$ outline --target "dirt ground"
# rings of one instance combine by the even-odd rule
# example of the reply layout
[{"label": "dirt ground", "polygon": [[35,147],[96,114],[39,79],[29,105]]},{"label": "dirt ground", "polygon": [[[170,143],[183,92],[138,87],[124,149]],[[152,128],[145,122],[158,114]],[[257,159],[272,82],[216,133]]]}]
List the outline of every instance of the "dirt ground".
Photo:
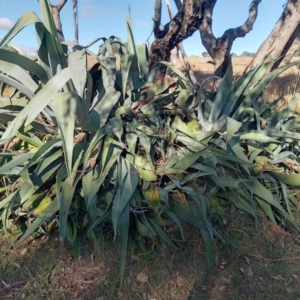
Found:
[{"label": "dirt ground", "polygon": [[205,299],[218,300],[237,299],[292,300],[300,299],[300,238],[266,221],[261,223],[258,232],[251,220],[243,218],[235,221],[229,226],[228,230],[239,245],[237,249],[219,242],[215,243],[215,264],[213,274],[208,276],[205,271],[205,258],[203,241],[198,232],[190,228],[186,228],[187,235],[185,241],[178,243],[178,250],[173,250],[163,244],[157,244],[154,250],[144,253],[134,247],[128,255],[124,286],[119,290],[118,263],[118,252],[116,243],[102,239],[98,240],[98,245],[90,245],[76,260],[69,247],[61,248],[58,240],[55,236],[38,240],[33,240],[17,249],[10,249],[3,236],[1,240],[0,253],[0,299],[53,300],[67,299],[74,300],[176,300],[200,300]]}]

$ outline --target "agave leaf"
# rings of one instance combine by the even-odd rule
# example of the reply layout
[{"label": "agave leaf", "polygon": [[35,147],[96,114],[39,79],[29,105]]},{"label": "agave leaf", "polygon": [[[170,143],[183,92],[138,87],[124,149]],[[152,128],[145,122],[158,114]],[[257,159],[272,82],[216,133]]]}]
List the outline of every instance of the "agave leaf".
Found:
[{"label": "agave leaf", "polygon": [[161,66],[159,65],[163,65],[166,66],[172,70],[177,76],[185,82],[191,85],[189,79],[177,68],[172,64],[168,62],[162,61],[161,61],[154,66],[150,72],[149,75],[147,82],[144,84],[147,86],[153,83],[157,72]]},{"label": "agave leaf", "polygon": [[14,63],[7,62],[1,59],[0,62],[0,71],[1,73],[5,73],[9,76],[13,78],[15,78],[24,86],[25,86],[33,93],[38,89],[38,85],[37,84],[26,71],[16,64]]},{"label": "agave leaf", "polygon": [[146,44],[136,45],[136,53],[138,60],[140,72],[142,78],[145,82],[147,80],[149,73],[148,62],[149,58],[147,46]]},{"label": "agave leaf", "polygon": [[114,88],[116,79],[116,58],[113,56],[106,56],[100,58],[100,62],[102,67],[102,73],[103,85],[106,91],[109,89],[107,88]]},{"label": "agave leaf", "polygon": [[117,231],[119,219],[120,215],[125,208],[128,203],[133,195],[137,186],[139,178],[135,169],[128,161],[120,156],[119,159],[117,169],[117,176],[115,186],[115,190],[112,209],[112,219],[114,230],[114,237],[116,238]]},{"label": "agave leaf", "polygon": [[[31,159],[34,155],[35,154],[31,152],[27,152],[27,153],[20,154],[15,157],[10,161],[6,163],[2,166],[0,168],[0,174],[11,174],[11,171],[15,170],[13,169],[19,166],[20,167],[25,166],[27,161]],[[19,172],[15,173],[18,174]],[[18,169],[19,171],[21,170],[19,169]]]},{"label": "agave leaf", "polygon": [[82,50],[76,51],[69,54],[68,57],[69,66],[71,74],[71,77],[78,95],[83,99],[84,99],[84,91],[87,79],[87,63],[86,50],[84,49]]},{"label": "agave leaf", "polygon": [[73,139],[75,124],[75,120],[77,105],[77,97],[74,97],[74,94],[69,92],[60,92],[55,95],[53,101],[53,107],[60,131],[62,140],[62,147],[63,147],[67,170],[70,177],[71,177],[72,166],[73,144]]},{"label": "agave leaf", "polygon": [[174,166],[174,169],[177,169],[183,172],[187,170],[189,168],[202,156],[207,152],[207,149],[203,149],[203,150],[197,152],[186,156],[178,161]]},{"label": "agave leaf", "polygon": [[98,129],[98,130],[95,134],[87,149],[84,154],[84,156],[83,165],[85,170],[88,166],[88,163],[89,161],[92,157],[93,152],[97,149],[95,148],[99,148],[99,152],[101,148],[100,144],[105,136],[105,129],[106,128],[102,127]]},{"label": "agave leaf", "polygon": [[16,136],[18,137],[25,142],[26,142],[31,145],[37,148],[39,148],[43,146],[44,145],[42,141],[36,136],[32,134],[29,133],[28,135],[23,134],[19,132],[17,132]]},{"label": "agave leaf", "polygon": [[249,140],[262,143],[282,143],[282,142],[272,138],[267,135],[266,135],[261,132],[248,132],[250,133],[242,134],[240,136],[240,140]]},{"label": "agave leaf", "polygon": [[[59,150],[48,152],[48,153],[47,157],[40,161],[37,166],[34,170],[30,175],[30,179],[32,183],[35,187],[36,189],[43,186],[50,177],[54,174],[64,161],[63,157],[63,153],[62,149],[57,149]],[[55,153],[50,153],[53,152]]]},{"label": "agave leaf", "polygon": [[95,215],[96,195],[107,176],[110,171],[111,171],[113,166],[119,157],[124,148],[122,147],[109,137],[105,138],[101,158],[101,163],[97,167],[94,172],[90,172],[85,175],[82,180],[83,188],[83,193],[87,209],[92,220],[94,223]]},{"label": "agave leaf", "polygon": [[206,246],[206,250],[207,266],[209,272],[213,271],[212,270],[213,264],[213,237],[210,232],[210,231],[205,228],[198,218],[191,213],[186,209],[179,205],[175,204],[175,211],[178,216],[185,222],[197,228],[199,228],[202,235],[205,241]]},{"label": "agave leaf", "polygon": [[271,172],[272,175],[281,182],[282,182],[288,185],[293,186],[299,186],[300,184],[300,174],[282,174],[274,172]]},{"label": "agave leaf", "polygon": [[276,208],[280,211],[284,212],[284,210],[280,204],[280,203],[275,200],[271,192],[259,182],[256,178],[252,177],[251,178],[250,185],[252,190],[254,194],[255,195],[259,197],[271,205]]},{"label": "agave leaf", "polygon": [[107,119],[111,111],[119,99],[120,97],[120,92],[117,92],[114,88],[110,87],[109,87],[100,102],[95,106],[93,110],[90,114],[89,121],[84,127],[85,130],[90,131],[96,132],[97,130],[105,125],[107,121]]},{"label": "agave leaf", "polygon": [[271,81],[277,77],[283,72],[289,68],[297,64],[299,64],[299,60],[294,62],[293,62],[278,68],[274,70],[265,76],[248,94],[242,102],[240,106],[237,108],[232,117],[232,118],[236,119],[242,112],[245,108],[249,106],[253,100],[255,100],[264,89]]},{"label": "agave leaf", "polygon": [[20,127],[24,124],[25,127],[31,123],[37,116],[48,104],[57,92],[70,78],[70,72],[68,67],[60,72],[54,77],[50,80],[48,82],[24,108],[10,124],[5,131],[2,136],[0,141],[0,145],[5,143],[6,139],[14,137]]},{"label": "agave leaf", "polygon": [[271,221],[276,224],[277,224],[271,205],[258,197],[255,197],[255,199],[262,209],[266,214]]},{"label": "agave leaf", "polygon": [[14,63],[7,62],[1,59],[0,62],[0,72],[5,73],[9,76],[13,78],[17,78],[17,79],[21,84],[25,86],[33,93],[38,89],[38,85],[36,83],[31,77],[29,74],[16,64]]},{"label": "agave leaf", "polygon": [[184,240],[184,231],[182,225],[180,221],[174,213],[170,210],[165,210],[167,211],[162,212],[171,219],[178,227],[180,231],[182,239]]},{"label": "agave leaf", "polygon": [[251,215],[256,219],[257,217],[257,213],[254,207],[249,203],[249,199],[244,198],[243,196],[238,194],[232,190],[227,190],[227,193],[226,198],[232,200],[235,205]]},{"label": "agave leaf", "polygon": [[[82,159],[84,147],[80,144],[76,144],[74,148],[74,154],[75,150],[79,150],[78,156],[74,156],[74,164],[72,170],[71,176],[68,177],[63,181],[65,174],[64,166],[60,168],[57,174],[56,181],[56,190],[57,198],[59,206],[59,230],[61,243],[66,237],[67,221],[71,204],[72,202],[75,190],[78,183],[83,174],[79,173],[78,176],[77,170]],[[80,149],[75,149],[78,147]]]},{"label": "agave leaf", "polygon": [[221,82],[214,100],[212,109],[209,118],[208,122],[211,124],[215,124],[215,123],[220,116],[222,109],[226,104],[225,99],[227,99],[230,93],[233,79],[233,72],[231,58],[230,58],[228,67],[225,75],[221,81]]},{"label": "agave leaf", "polygon": [[182,132],[188,136],[192,138],[196,139],[195,135],[194,134],[190,129],[179,117],[175,116],[172,126],[175,129],[181,132]]},{"label": "agave leaf", "polygon": [[177,249],[177,248],[171,240],[167,235],[160,227],[157,223],[153,218],[148,218],[148,220],[156,234],[158,236],[165,242],[174,248]]},{"label": "agave leaf", "polygon": [[242,124],[242,123],[235,120],[227,116],[226,118],[227,124],[227,129],[226,142],[228,143],[232,138],[235,133],[241,128]]},{"label": "agave leaf", "polygon": [[120,142],[123,135],[124,128],[123,127],[123,122],[121,118],[122,117],[114,117],[109,119],[109,123],[113,132],[113,134],[117,137]]},{"label": "agave leaf", "polygon": [[120,236],[119,240],[120,250],[120,286],[121,288],[123,283],[125,270],[126,260],[126,256],[128,244],[129,228],[129,219],[130,207],[128,202],[121,212],[119,216],[119,232]]},{"label": "agave leaf", "polygon": [[33,234],[36,230],[38,228],[45,222],[45,219],[48,219],[52,217],[58,210],[58,203],[56,198],[50,202],[48,202],[48,204],[44,209],[36,218],[30,225],[25,232],[20,238],[17,242],[20,243]]},{"label": "agave leaf", "polygon": [[53,139],[48,141],[40,147],[38,151],[37,151],[29,162],[26,166],[27,169],[31,166],[37,163],[41,160],[54,148],[59,148],[62,144],[63,143],[59,140],[61,139]]},{"label": "agave leaf", "polygon": [[[43,23],[44,30],[44,34],[45,42],[41,43],[41,47],[46,46],[47,51],[49,56],[48,60],[49,59],[51,67],[52,74],[54,75],[63,68],[67,67],[67,63],[65,55],[63,50],[62,45],[59,41],[58,33],[53,19],[50,7],[50,3],[46,0],[40,0],[39,2],[42,19]],[[40,32],[38,28],[41,24],[36,24],[36,28],[37,32]],[[38,52],[40,53],[41,48]],[[41,37],[42,36],[38,34]]]},{"label": "agave leaf", "polygon": [[21,18],[19,18],[17,22],[15,24],[9,31],[5,37],[0,41],[0,48],[2,48],[10,42],[22,29],[29,25],[37,22],[41,22],[40,20],[35,13],[29,11],[25,13],[24,13]]},{"label": "agave leaf", "polygon": [[29,88],[25,86],[15,79],[8,76],[8,75],[0,73],[0,78],[1,82],[8,84],[8,85],[13,87],[24,94],[24,95],[30,99],[34,97],[34,92],[29,89]]},{"label": "agave leaf", "polygon": [[[14,53],[10,51],[2,49],[0,49],[0,56],[2,61],[4,61],[15,64],[33,74],[39,78],[43,84],[46,84],[49,79],[50,79],[47,73],[41,66],[31,59],[25,56],[21,55],[17,53]],[[20,77],[15,77],[18,78]]]},{"label": "agave leaf", "polygon": [[122,74],[122,86],[123,98],[125,99],[126,96],[127,84],[129,76],[131,65],[134,58],[134,54],[125,54],[120,56],[120,63]]},{"label": "agave leaf", "polygon": [[[260,131],[251,131],[254,133],[262,134],[268,136],[272,138],[286,138],[300,140],[300,133],[287,131],[268,130],[262,130]],[[278,144],[278,141],[277,142]]]}]

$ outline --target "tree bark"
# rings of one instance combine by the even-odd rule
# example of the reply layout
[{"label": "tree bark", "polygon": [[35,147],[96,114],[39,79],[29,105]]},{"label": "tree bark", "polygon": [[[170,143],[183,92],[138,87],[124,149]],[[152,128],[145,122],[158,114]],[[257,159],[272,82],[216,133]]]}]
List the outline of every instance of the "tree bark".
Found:
[{"label": "tree bark", "polygon": [[263,43],[260,47],[253,59],[247,68],[245,72],[247,72],[252,69],[261,62],[266,55],[270,53],[268,60],[273,60],[281,57],[271,69],[275,69],[279,66],[288,63],[296,52],[298,51],[300,47],[299,43],[300,21],[300,0],[289,0],[286,5],[282,14],[267,39]]},{"label": "tree bark", "polygon": [[[171,50],[171,54],[170,57],[171,61],[176,67],[187,75],[191,82],[194,86],[198,86],[198,83],[194,73],[189,62],[182,42],[181,41],[176,47]],[[173,19],[173,15],[171,5],[169,0],[165,0],[165,1],[167,5],[169,16],[171,20]],[[179,52],[180,50],[184,63],[185,67],[183,67],[179,59]],[[181,4],[180,0],[179,1]]]},{"label": "tree bark", "polygon": [[[161,0],[156,0],[155,7],[154,28],[153,26],[154,35],[156,39],[152,45],[149,62],[150,70],[158,61],[170,61],[171,50],[182,41],[190,36],[199,28],[202,43],[214,61],[215,65],[215,75],[223,77],[227,69],[230,59],[230,53],[234,40],[239,37],[243,37],[252,29],[258,13],[258,6],[261,0],[252,0],[250,4],[249,15],[245,23],[239,27],[226,30],[221,38],[216,38],[213,33],[212,28],[212,18],[213,10],[217,0],[184,0],[182,3],[181,0],[174,0],[178,10],[178,12],[173,19],[162,28],[160,27],[161,15]],[[157,78],[161,78],[165,73],[165,68],[161,67]]]},{"label": "tree bark", "polygon": [[52,13],[55,26],[56,27],[59,39],[61,42],[65,41],[63,33],[61,21],[60,16],[60,12],[64,5],[66,4],[67,0],[59,0],[57,5],[51,5],[50,3],[51,13]]},{"label": "tree bark", "polygon": [[212,30],[212,20],[213,10],[217,0],[212,0],[207,5],[205,9],[204,14],[203,22],[200,24],[199,29],[202,42],[207,51],[213,60],[215,64],[215,75],[222,77],[225,75],[230,60],[231,50],[233,43],[236,38],[243,37],[252,30],[254,24],[256,20],[258,12],[258,6],[261,0],[252,0],[249,7],[249,14],[247,19],[245,23],[238,27],[229,29],[225,31],[221,38],[217,38],[215,37]]},{"label": "tree bark", "polygon": [[78,23],[78,2],[77,0],[73,0],[73,8],[74,24],[74,32],[75,30],[74,35],[75,39],[74,41],[75,45],[78,45],[79,44],[79,40]]},{"label": "tree bark", "polygon": [[[151,51],[148,65],[151,70],[155,64],[161,61],[170,61],[170,54],[172,49],[185,39],[191,36],[199,27],[203,19],[203,9],[206,2],[205,0],[185,0],[183,3],[181,8],[171,21],[162,27],[160,27],[161,13],[161,0],[156,0],[155,5],[155,15],[153,19],[154,23],[153,28],[155,39],[151,46]],[[156,78],[161,79],[165,75],[166,69],[165,67],[161,67],[158,72]]]}]

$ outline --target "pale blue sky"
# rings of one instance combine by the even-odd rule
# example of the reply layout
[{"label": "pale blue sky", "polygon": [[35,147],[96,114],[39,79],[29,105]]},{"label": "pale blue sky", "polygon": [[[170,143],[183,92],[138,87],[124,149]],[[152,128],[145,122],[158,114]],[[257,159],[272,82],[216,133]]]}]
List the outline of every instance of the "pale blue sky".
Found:
[{"label": "pale blue sky", "polygon": [[[128,5],[130,5],[135,39],[138,44],[146,42],[151,34],[150,43],[153,39],[152,30],[152,20],[154,9],[154,0],[78,0],[79,6],[79,43],[83,46],[98,37],[108,37],[112,35],[118,36],[125,41],[126,35],[125,18],[128,12]],[[239,55],[244,51],[255,52],[263,41],[268,35],[281,14],[285,0],[263,0],[259,7],[258,17],[253,29],[248,35],[235,41],[232,51]],[[221,36],[226,29],[241,25],[247,19],[250,0],[219,0],[216,5],[213,17],[213,29],[216,37]],[[19,17],[28,10],[34,11],[39,15],[39,6],[37,0],[0,0],[0,38],[6,34],[9,26],[16,22]],[[67,41],[74,41],[73,13],[72,12],[72,1],[68,0],[61,13],[64,34]],[[29,52],[36,48],[36,40],[34,26],[30,26],[29,28],[21,32],[18,37],[12,41]],[[197,30],[192,37],[184,41],[184,45],[188,55],[200,55],[205,50],[201,43],[199,32]],[[169,20],[164,0],[163,3],[163,14],[162,23],[164,24]],[[173,8],[173,13],[176,13],[176,8],[172,0]],[[99,44],[91,49],[97,51]],[[56,0],[52,0],[52,4],[56,4]]]}]

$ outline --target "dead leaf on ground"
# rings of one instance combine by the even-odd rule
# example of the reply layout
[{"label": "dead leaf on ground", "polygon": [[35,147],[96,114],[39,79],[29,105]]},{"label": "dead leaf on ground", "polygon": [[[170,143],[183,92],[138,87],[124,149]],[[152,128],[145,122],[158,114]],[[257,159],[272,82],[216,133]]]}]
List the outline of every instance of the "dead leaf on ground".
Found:
[{"label": "dead leaf on ground", "polygon": [[136,278],[137,281],[143,283],[147,282],[148,280],[148,275],[146,275],[146,274],[142,272],[138,274]]}]

